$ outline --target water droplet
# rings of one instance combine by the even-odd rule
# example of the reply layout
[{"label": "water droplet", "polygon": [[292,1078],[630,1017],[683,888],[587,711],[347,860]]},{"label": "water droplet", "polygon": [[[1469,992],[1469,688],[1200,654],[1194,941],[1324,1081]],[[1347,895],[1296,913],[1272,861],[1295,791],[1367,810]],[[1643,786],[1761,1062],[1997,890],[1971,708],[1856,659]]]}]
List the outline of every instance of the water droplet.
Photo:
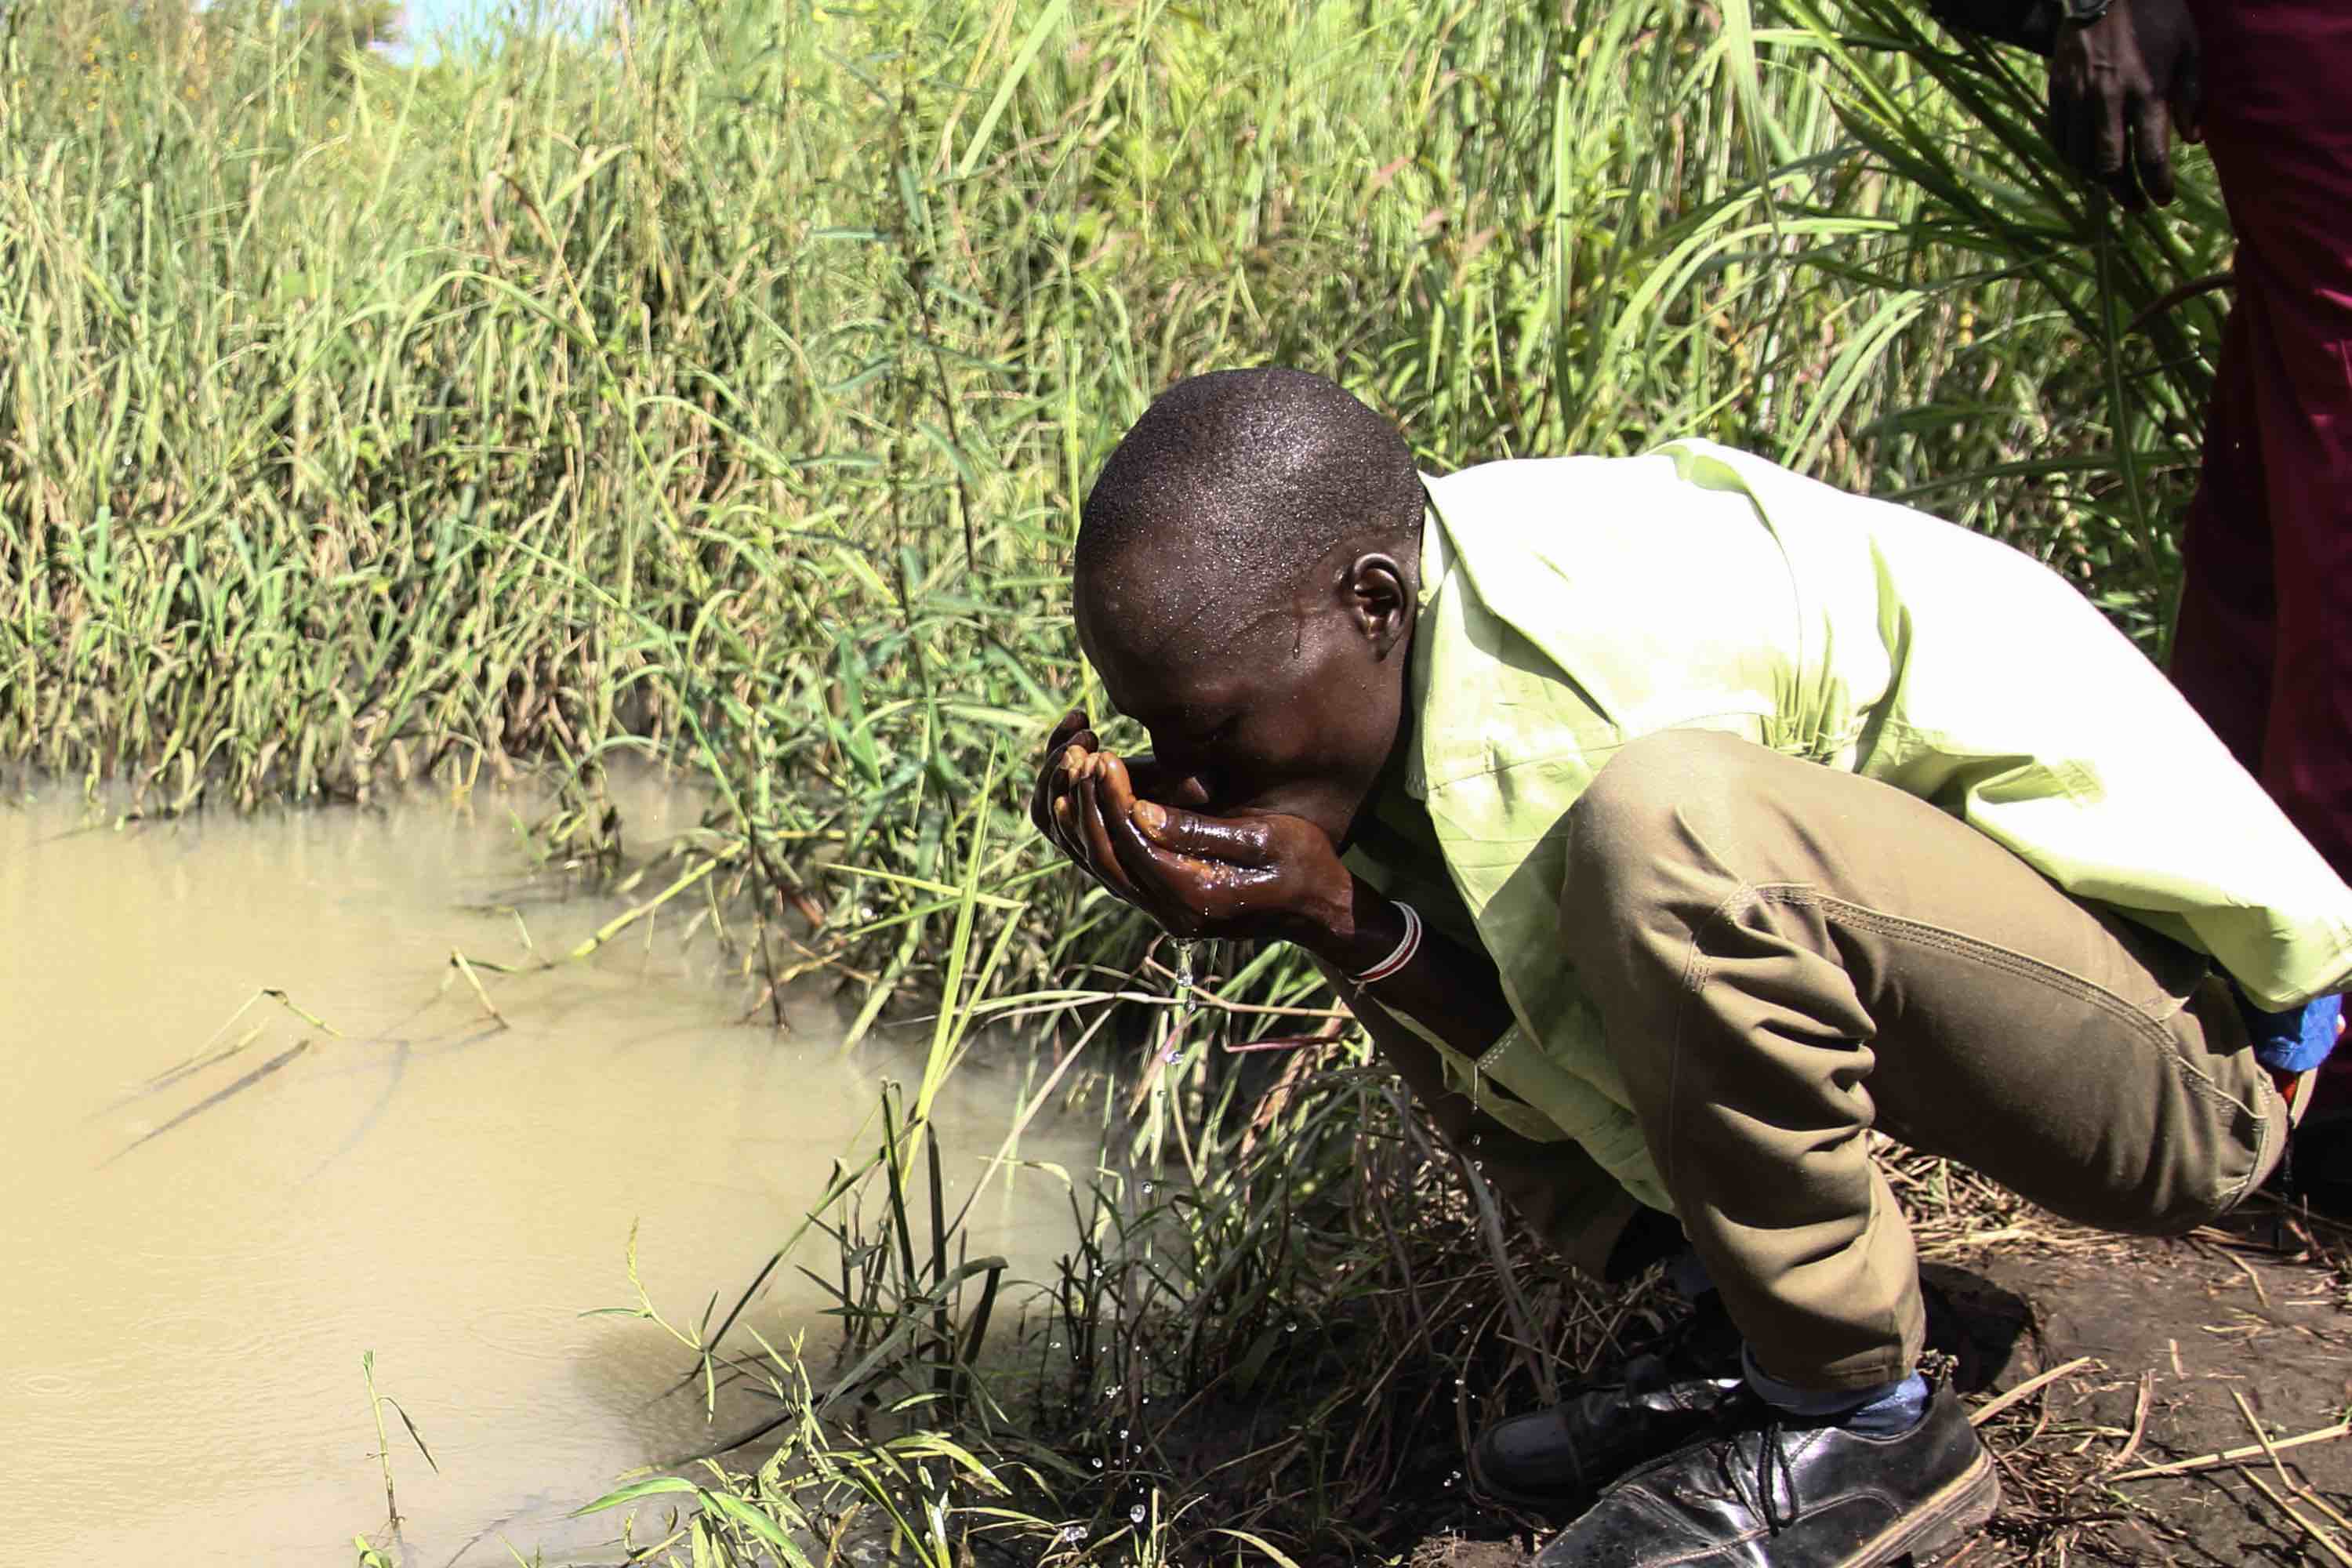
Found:
[{"label": "water droplet", "polygon": [[1294,1333],[1297,1331],[1297,1325],[1294,1321],[1286,1324],[1286,1332]]},{"label": "water droplet", "polygon": [[1118,1439],[1123,1442],[1129,1438],[1130,1430],[1124,1428],[1118,1430]]},{"label": "water droplet", "polygon": [[1178,1055],[1176,1042],[1184,1037],[1197,1005],[1193,962],[1195,943],[1188,940],[1176,942],[1175,979],[1178,1003],[1177,1014],[1162,1051],[1162,1062],[1173,1062]]},{"label": "water droplet", "polygon": [[1093,1468],[1103,1468],[1104,1462],[1100,1458],[1097,1458],[1092,1460]]},{"label": "water droplet", "polygon": [[1140,1526],[1147,1518],[1148,1509],[1139,1503],[1132,1506],[1129,1511],[1130,1521]]},{"label": "water droplet", "polygon": [[1154,1190],[1155,1184],[1147,1180],[1142,1185],[1141,1190],[1144,1195],[1148,1196],[1151,1195]]}]

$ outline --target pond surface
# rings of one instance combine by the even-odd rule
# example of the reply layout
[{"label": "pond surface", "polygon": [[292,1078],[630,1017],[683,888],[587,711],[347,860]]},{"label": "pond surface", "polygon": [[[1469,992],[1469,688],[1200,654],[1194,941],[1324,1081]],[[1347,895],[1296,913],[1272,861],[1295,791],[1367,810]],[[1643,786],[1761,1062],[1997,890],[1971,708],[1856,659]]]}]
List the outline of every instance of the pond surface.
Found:
[{"label": "pond surface", "polygon": [[[385,1411],[410,1564],[511,1563],[499,1538],[553,1561],[614,1562],[618,1514],[565,1519],[625,1468],[692,1451],[712,1435],[694,1397],[661,1398],[690,1359],[654,1324],[582,1312],[635,1304],[624,1258],[633,1224],[644,1286],[666,1317],[692,1326],[714,1290],[722,1314],[822,1190],[833,1158],[870,1149],[879,1081],[919,1076],[914,1058],[885,1043],[842,1058],[835,1014],[811,1004],[790,1034],[736,1021],[746,999],[668,911],[580,965],[484,980],[509,1027],[496,1027],[462,978],[444,987],[452,947],[503,963],[564,950],[614,912],[610,901],[530,900],[509,797],[405,803],[371,815],[340,810],[110,827],[63,790],[0,805],[0,1238],[9,1278],[0,1295],[0,1561],[35,1564],[235,1563],[244,1568],[352,1563],[354,1533],[381,1531],[386,1509],[361,1357],[373,1351],[377,1388],[405,1406],[439,1466],[436,1474]],[[1058,1182],[1029,1171],[996,1179],[973,1214],[972,1255],[1002,1250],[1031,1279],[1067,1244],[1070,1214]],[[951,1083],[939,1116],[954,1198],[972,1188],[1010,1124],[1014,1084],[977,1064]],[[762,1332],[815,1321],[816,1290],[778,1285],[754,1311]],[[1092,1142],[1048,1132],[1019,1152],[1084,1166]],[[258,1031],[236,1056],[152,1088],[159,1074]],[[342,1037],[333,1038],[257,991],[273,987]],[[821,1235],[794,1255],[824,1274],[835,1257]],[[721,1407],[717,1429],[732,1433],[762,1406]]]}]

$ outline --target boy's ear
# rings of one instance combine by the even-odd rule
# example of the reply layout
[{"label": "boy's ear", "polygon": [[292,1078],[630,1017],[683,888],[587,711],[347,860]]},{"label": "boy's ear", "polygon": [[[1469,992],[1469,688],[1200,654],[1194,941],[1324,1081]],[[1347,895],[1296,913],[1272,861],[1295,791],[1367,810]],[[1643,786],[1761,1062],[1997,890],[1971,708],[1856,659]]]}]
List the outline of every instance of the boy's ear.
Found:
[{"label": "boy's ear", "polygon": [[1360,556],[1349,569],[1345,589],[1348,611],[1372,647],[1377,659],[1384,659],[1409,637],[1417,605],[1404,568],[1391,555],[1376,552]]}]

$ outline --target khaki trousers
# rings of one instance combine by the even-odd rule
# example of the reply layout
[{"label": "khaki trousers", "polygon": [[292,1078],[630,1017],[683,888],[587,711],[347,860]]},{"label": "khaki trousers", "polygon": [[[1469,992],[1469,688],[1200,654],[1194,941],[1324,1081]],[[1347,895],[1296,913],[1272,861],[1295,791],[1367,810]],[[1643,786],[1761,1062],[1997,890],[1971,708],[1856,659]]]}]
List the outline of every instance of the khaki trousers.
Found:
[{"label": "khaki trousers", "polygon": [[1633,742],[1605,765],[1569,815],[1570,870],[1562,913],[1567,956],[1598,1008],[1651,1151],[1688,1235],[1761,1367],[1785,1383],[1825,1390],[1868,1386],[1904,1375],[1919,1356],[1924,1323],[1912,1238],[1865,1141],[1872,1128],[1971,1166],[2063,1216],[2116,1231],[2164,1235],[2212,1220],[2251,1193],[2281,1156],[2286,1108],[2252,1052],[2226,983],[2200,954],[2070,898],[1988,837],[1898,789],[1712,732],[1669,731]]}]

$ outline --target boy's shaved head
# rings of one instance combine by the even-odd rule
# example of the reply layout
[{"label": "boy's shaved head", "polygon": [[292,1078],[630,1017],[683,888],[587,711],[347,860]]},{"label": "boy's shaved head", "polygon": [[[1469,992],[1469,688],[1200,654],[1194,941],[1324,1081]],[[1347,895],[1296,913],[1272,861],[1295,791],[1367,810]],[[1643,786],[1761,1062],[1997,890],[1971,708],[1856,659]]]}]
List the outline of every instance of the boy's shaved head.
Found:
[{"label": "boy's shaved head", "polygon": [[1197,658],[1230,641],[1254,617],[1271,613],[1308,574],[1343,553],[1380,551],[1415,569],[1425,500],[1412,451],[1393,425],[1330,381],[1305,372],[1273,367],[1209,374],[1183,381],[1156,400],[1114,450],[1085,502],[1073,566],[1080,600],[1125,625],[1132,637],[1169,637],[1171,654]]},{"label": "boy's shaved head", "polygon": [[1171,782],[1170,800],[1230,815],[1296,815],[1344,843],[1403,733],[1406,663],[1416,611],[1425,495],[1409,447],[1391,424],[1329,381],[1302,372],[1272,368],[1205,374],[1180,384],[1153,403],[1108,458],[1084,505],[1074,564],[1075,613],[1080,641],[1116,707],[1151,733],[1157,774]]}]

